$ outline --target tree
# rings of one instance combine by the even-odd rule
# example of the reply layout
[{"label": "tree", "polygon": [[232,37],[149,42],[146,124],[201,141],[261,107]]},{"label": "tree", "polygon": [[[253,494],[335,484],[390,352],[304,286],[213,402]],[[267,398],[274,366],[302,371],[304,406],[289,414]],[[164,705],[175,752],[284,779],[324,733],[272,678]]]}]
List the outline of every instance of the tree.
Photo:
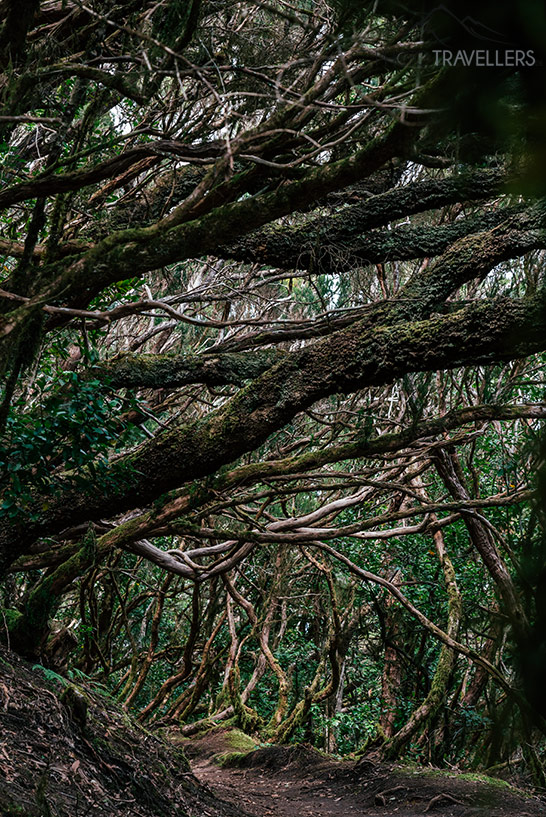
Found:
[{"label": "tree", "polygon": [[[449,743],[446,695],[462,710],[493,683],[496,696],[508,696],[515,740],[475,749],[492,763],[510,756],[523,732],[532,768],[541,779],[533,731],[545,725],[525,682],[525,664],[505,655],[505,674],[494,663],[503,637],[523,655],[533,638],[537,588],[521,558],[541,551],[540,514],[531,504],[538,423],[546,414],[541,392],[546,320],[542,271],[546,217],[536,144],[543,131],[535,91],[542,68],[516,62],[485,73],[480,67],[436,64],[434,45],[458,46],[463,17],[405,13],[394,5],[355,9],[347,3],[175,2],[7,3],[0,36],[3,152],[1,325],[3,465],[0,556],[9,643],[27,655],[54,655],[47,620],[78,608],[82,668],[110,675],[129,704],[140,703],[141,717],[196,719],[212,689],[220,686],[213,717],[235,716],[247,728],[260,723],[275,740],[287,740],[327,714],[330,724],[342,713],[344,692],[381,684],[377,669],[357,679],[348,657],[365,640],[378,668],[385,654],[414,712],[393,697],[383,674],[384,752],[397,755],[412,741],[438,757]],[[485,588],[484,608],[471,616],[467,605],[480,584]],[[288,602],[314,588],[314,624],[304,604]],[[308,642],[313,644],[303,680],[293,676]],[[377,628],[365,635],[362,614],[377,615]],[[170,642],[169,629],[184,634],[183,649]],[[147,572],[148,590],[139,591],[138,569]],[[275,702],[263,698],[266,680],[275,690]],[[172,655],[170,678],[157,668]],[[411,620],[425,629],[409,638]],[[461,676],[460,655],[472,662]]]}]

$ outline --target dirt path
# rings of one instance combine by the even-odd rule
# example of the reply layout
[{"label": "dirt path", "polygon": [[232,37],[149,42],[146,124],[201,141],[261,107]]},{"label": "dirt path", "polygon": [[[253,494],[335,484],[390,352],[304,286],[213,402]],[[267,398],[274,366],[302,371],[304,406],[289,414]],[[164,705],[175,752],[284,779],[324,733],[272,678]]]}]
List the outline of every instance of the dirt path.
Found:
[{"label": "dirt path", "polygon": [[271,775],[254,769],[230,769],[220,768],[208,759],[194,764],[193,769],[194,773],[200,781],[207,784],[217,796],[226,801],[240,805],[241,809],[254,817],[339,817],[343,815],[363,814],[363,798],[357,787],[340,786],[337,781],[332,782],[328,775],[315,776],[310,780],[301,779],[289,773]]},{"label": "dirt path", "polygon": [[546,802],[537,798],[527,797],[500,783],[489,784],[485,782],[437,773],[424,774],[420,771],[383,764],[371,759],[355,763],[330,759],[307,747],[268,747],[252,751],[245,757],[234,758],[241,767],[217,765],[233,747],[229,732],[207,735],[185,751],[193,757],[191,763],[194,775],[218,797],[241,810],[241,817],[348,817],[358,815],[365,817],[429,817],[533,817],[546,814]]}]

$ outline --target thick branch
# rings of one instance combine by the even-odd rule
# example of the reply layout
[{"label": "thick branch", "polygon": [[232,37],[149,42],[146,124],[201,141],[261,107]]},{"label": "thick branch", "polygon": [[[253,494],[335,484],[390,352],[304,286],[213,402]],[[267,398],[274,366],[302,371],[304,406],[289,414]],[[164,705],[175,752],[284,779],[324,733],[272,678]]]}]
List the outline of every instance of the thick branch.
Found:
[{"label": "thick branch", "polygon": [[261,445],[271,433],[285,425],[298,413],[322,397],[336,393],[349,393],[366,386],[386,384],[408,372],[437,370],[471,363],[477,365],[513,359],[546,349],[546,313],[544,299],[538,297],[532,300],[513,300],[505,298],[472,305],[451,316],[374,328],[360,324],[293,355],[273,367],[220,408],[202,420],[187,426],[167,430],[134,453],[111,466],[111,475],[119,487],[106,495],[99,486],[84,494],[67,484],[57,498],[47,497],[48,509],[44,512],[45,498],[35,497],[34,510],[40,519],[15,530],[12,525],[5,525],[0,538],[6,565],[16,557],[21,544],[84,520],[117,513],[123,509],[147,504],[164,493],[188,480],[212,474],[220,467]]},{"label": "thick branch", "polygon": [[[398,234],[369,234],[370,230],[416,213],[463,201],[478,201],[502,192],[509,180],[502,171],[487,171],[480,173],[456,176],[445,179],[432,179],[403,186],[369,198],[366,202],[345,208],[339,213],[325,219],[321,216],[298,228],[269,227],[221,248],[215,255],[250,262],[259,262],[282,268],[307,268],[311,264],[319,271],[326,271],[339,257],[340,252],[371,261],[397,258],[392,252],[402,252],[395,242],[389,245]],[[451,237],[452,241],[471,231],[487,229],[489,225],[477,219],[474,227],[470,218],[443,229],[444,239],[423,236],[421,245],[418,240],[424,230],[404,230],[399,234],[413,243],[413,249],[401,257],[409,258],[421,255],[435,255],[444,250],[451,230],[456,230]],[[461,224],[468,224],[466,232]]]},{"label": "thick branch", "polygon": [[239,353],[216,355],[134,355],[126,354],[106,363],[97,366],[90,370],[90,376],[104,378],[112,388],[171,388],[194,383],[201,383],[211,386],[230,384],[240,385],[243,381],[252,379],[260,375],[283,357],[283,353],[271,349],[255,353]]},{"label": "thick branch", "polygon": [[49,301],[62,294],[63,300],[75,306],[88,303],[93,296],[110,284],[186,258],[200,257],[215,250],[219,245],[234,236],[242,235],[290,212],[304,202],[313,202],[325,195],[371,174],[393,156],[404,154],[416,137],[418,130],[396,122],[384,136],[346,159],[309,171],[303,179],[285,183],[275,190],[221,206],[199,219],[168,228],[176,219],[176,213],[168,215],[168,222],[161,221],[151,227],[121,231],[110,236],[67,268],[63,265],[43,272],[55,279],[42,294],[43,300]]},{"label": "thick branch", "polygon": [[187,160],[198,158],[211,161],[219,155],[221,148],[217,142],[212,142],[205,145],[185,145],[176,141],[159,140],[131,148],[118,155],[105,160],[90,168],[57,175],[48,174],[7,188],[0,193],[0,210],[27,199],[80,190],[87,186],[113,177],[123,172],[145,157],[154,156],[171,155]]},{"label": "thick branch", "polygon": [[39,0],[10,0],[4,23],[0,32],[0,56],[2,67],[10,63],[18,63],[24,48],[28,32],[32,25],[35,14],[39,7]]}]

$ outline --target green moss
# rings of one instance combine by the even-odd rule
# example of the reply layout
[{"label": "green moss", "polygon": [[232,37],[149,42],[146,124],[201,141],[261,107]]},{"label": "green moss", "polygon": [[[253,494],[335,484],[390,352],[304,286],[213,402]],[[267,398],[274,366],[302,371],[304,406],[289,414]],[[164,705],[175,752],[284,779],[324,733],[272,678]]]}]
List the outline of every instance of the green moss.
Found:
[{"label": "green moss", "polygon": [[254,750],[256,747],[256,743],[254,740],[239,729],[234,729],[226,734],[226,742],[233,751],[234,752],[247,753]]},{"label": "green moss", "polygon": [[236,667],[230,670],[228,678],[228,686],[229,694],[235,715],[237,725],[247,732],[253,732],[257,728],[261,721],[261,719],[257,712],[243,703],[240,693],[240,682],[239,669]]},{"label": "green moss", "polygon": [[86,726],[89,703],[88,699],[79,688],[70,683],[64,690],[59,699],[69,712],[73,721],[78,724],[83,730]]},{"label": "green moss", "polygon": [[169,752],[174,755],[178,763],[180,768],[185,770],[187,772],[191,772],[190,765],[188,759],[185,754],[183,748],[179,745],[174,745],[169,743],[165,745],[168,746]]},{"label": "green moss", "polygon": [[236,768],[240,766],[242,762],[247,756],[249,752],[239,752],[236,751],[232,752],[225,752],[214,756],[213,760],[215,764],[223,768]]},{"label": "green moss", "polygon": [[13,609],[7,608],[0,611],[0,621],[2,621],[8,629],[10,631],[15,627],[16,623],[21,617],[23,613]]},{"label": "green moss", "polygon": [[[220,728],[217,723],[211,720],[202,720],[199,724],[195,725],[195,731],[193,734],[197,736],[202,737]],[[185,724],[182,720],[179,726],[184,726]],[[170,743],[170,737],[169,740]]]},{"label": "green moss", "polygon": [[236,767],[240,766],[243,759],[251,752],[258,748],[258,744],[250,737],[239,729],[231,729],[227,731],[223,731],[223,727],[217,730],[209,730],[212,732],[217,731],[222,733],[223,740],[228,748],[228,750],[217,754],[213,756],[213,762],[221,767]]},{"label": "green moss", "polygon": [[456,772],[440,769],[433,769],[422,767],[417,764],[410,761],[405,761],[393,769],[393,774],[401,774],[405,775],[409,773],[426,777],[454,779],[471,783],[478,783],[489,788],[506,791],[518,796],[533,797],[530,793],[516,787],[504,780],[491,777],[483,773],[475,772]]},{"label": "green moss", "polygon": [[452,777],[456,777],[459,779],[474,782],[481,782],[496,788],[506,789],[519,792],[520,791],[506,781],[497,778],[493,778],[481,773],[462,773],[456,774],[450,773],[446,773],[446,776]]}]

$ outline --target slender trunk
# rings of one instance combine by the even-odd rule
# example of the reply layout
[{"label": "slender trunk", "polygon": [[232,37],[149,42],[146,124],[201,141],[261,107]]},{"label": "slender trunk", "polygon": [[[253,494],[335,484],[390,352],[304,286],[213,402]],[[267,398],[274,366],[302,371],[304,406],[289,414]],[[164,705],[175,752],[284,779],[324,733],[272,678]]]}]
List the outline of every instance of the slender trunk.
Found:
[{"label": "slender trunk", "polygon": [[[385,636],[385,645],[381,695],[381,711],[379,723],[380,732],[387,740],[395,734],[395,723],[398,706],[398,697],[402,680],[402,666],[399,654],[395,646],[399,639],[399,610],[395,599],[389,593],[385,601],[386,610],[384,622]],[[399,570],[390,581],[399,586],[401,582],[401,574]]]},{"label": "slender trunk", "polygon": [[163,704],[165,700],[171,691],[189,677],[192,667],[192,658],[193,652],[199,631],[200,620],[199,585],[195,584],[192,597],[192,616],[189,633],[187,638],[182,657],[182,666],[181,670],[170,677],[163,683],[159,691],[146,707],[142,710],[138,716],[138,720],[143,721],[150,715],[158,710]]}]

